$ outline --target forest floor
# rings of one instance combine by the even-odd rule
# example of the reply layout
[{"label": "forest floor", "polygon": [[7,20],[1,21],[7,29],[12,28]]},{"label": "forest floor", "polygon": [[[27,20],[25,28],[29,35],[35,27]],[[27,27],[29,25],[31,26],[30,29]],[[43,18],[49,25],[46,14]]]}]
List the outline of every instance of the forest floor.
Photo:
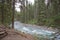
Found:
[{"label": "forest floor", "polygon": [[33,36],[29,34],[19,33],[15,31],[17,30],[11,29],[6,29],[7,33],[8,33],[7,36],[6,36],[0,40],[34,40]]}]

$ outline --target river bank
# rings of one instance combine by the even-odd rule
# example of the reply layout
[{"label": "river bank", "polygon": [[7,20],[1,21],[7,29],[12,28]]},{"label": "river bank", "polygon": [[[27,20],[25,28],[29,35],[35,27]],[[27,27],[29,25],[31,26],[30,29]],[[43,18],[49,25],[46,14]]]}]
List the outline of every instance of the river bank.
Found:
[{"label": "river bank", "polygon": [[6,34],[8,35],[1,39],[2,40],[34,40],[33,36],[31,35],[18,32],[17,31],[13,29],[9,29],[7,28],[6,30],[8,34]]}]

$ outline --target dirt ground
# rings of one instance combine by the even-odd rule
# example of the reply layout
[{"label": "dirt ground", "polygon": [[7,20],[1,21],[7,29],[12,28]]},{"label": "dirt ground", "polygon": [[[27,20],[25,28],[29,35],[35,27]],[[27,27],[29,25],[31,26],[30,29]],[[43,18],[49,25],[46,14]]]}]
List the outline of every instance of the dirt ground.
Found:
[{"label": "dirt ground", "polygon": [[33,39],[32,35],[21,33],[16,32],[14,29],[7,29],[7,34],[8,32],[7,36],[6,36],[0,40],[34,40],[34,37]]}]

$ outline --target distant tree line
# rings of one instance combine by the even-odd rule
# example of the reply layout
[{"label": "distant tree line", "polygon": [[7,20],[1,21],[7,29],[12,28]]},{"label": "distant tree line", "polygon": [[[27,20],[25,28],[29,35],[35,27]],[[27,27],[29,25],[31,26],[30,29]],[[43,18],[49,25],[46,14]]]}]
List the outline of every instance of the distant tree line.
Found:
[{"label": "distant tree line", "polygon": [[[35,0],[35,3],[34,4],[30,3],[26,0],[22,0],[20,1],[21,5],[20,8],[21,10],[19,14],[19,12],[15,13],[18,15],[16,16],[19,21],[20,19],[20,22],[31,24],[34,24],[42,26],[48,26],[51,27],[49,26],[54,27],[59,27],[60,29],[59,25],[60,27],[60,20],[59,22],[60,18],[60,0],[48,0],[47,5],[45,4],[45,0]],[[26,4],[25,5],[25,3],[26,3]]]}]

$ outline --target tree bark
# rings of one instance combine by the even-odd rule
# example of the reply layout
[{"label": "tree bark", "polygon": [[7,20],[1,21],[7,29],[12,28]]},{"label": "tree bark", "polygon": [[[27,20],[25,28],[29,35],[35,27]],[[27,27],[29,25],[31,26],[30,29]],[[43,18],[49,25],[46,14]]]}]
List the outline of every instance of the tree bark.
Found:
[{"label": "tree bark", "polygon": [[1,21],[3,25],[4,17],[4,0],[2,0],[2,7],[1,7],[2,19]]},{"label": "tree bark", "polygon": [[13,8],[12,12],[13,10],[12,19],[12,28],[14,28],[14,20],[15,8],[15,0],[13,0]]}]

